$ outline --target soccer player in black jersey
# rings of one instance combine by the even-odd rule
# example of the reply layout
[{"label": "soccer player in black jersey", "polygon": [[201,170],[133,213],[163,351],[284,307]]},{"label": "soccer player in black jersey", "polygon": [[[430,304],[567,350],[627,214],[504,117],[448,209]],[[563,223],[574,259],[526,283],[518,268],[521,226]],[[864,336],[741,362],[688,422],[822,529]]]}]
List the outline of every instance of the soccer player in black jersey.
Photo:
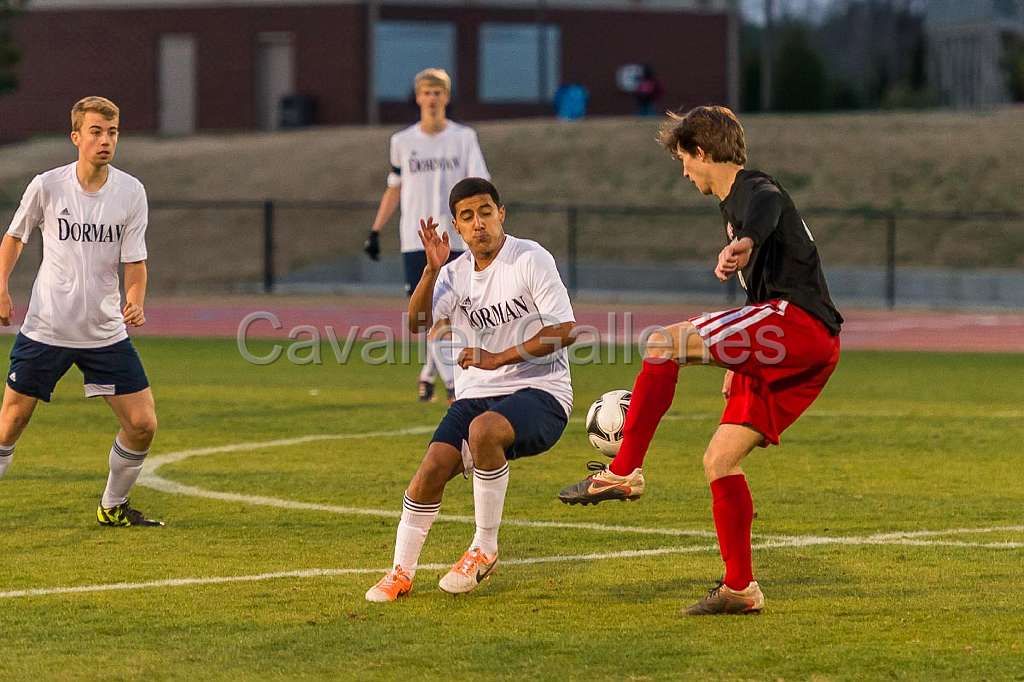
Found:
[{"label": "soccer player in black jersey", "polygon": [[723,283],[735,275],[747,293],[746,306],[702,315],[665,328],[651,337],[626,417],[622,447],[608,468],[562,490],[559,497],[568,504],[592,504],[611,499],[637,499],[645,489],[641,465],[659,422],[673,401],[680,364],[712,364],[727,369],[722,391],[727,401],[720,423],[703,457],[704,470],[712,492],[714,520],[725,569],[724,578],[707,596],[685,610],[686,614],[759,613],[765,598],[752,574],[750,530],[754,512],[752,499],[740,463],[754,448],[779,444],[779,435],[806,410],[822,390],[839,360],[841,316],[830,299],[814,239],[785,189],[769,175],[747,168],[744,130],[732,111],[724,107],[703,105],[682,116],[671,114],[660,131],[659,141],[682,166],[682,173],[702,194],[718,196],[727,238],[714,270]]}]

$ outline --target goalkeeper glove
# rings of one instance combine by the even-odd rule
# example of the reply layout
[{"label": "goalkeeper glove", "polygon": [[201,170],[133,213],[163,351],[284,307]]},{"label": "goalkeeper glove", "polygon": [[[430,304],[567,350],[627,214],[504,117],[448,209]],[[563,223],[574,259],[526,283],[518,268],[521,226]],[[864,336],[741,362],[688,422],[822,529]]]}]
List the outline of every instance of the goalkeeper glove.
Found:
[{"label": "goalkeeper glove", "polygon": [[379,234],[377,231],[371,230],[364,244],[364,251],[372,260],[377,261],[379,260],[380,249],[379,240]]}]

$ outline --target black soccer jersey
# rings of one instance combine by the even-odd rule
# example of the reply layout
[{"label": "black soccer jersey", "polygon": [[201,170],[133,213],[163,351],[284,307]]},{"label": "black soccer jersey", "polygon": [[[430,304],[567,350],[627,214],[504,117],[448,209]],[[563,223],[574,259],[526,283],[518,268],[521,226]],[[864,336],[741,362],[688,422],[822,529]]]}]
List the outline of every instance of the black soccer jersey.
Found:
[{"label": "black soccer jersey", "polygon": [[796,304],[822,321],[833,336],[839,334],[843,319],[831,300],[813,237],[788,194],[776,180],[759,171],[742,169],[737,175],[729,194],[720,206],[729,240],[748,237],[754,241],[754,250],[748,263],[738,274],[742,286],[746,290],[749,304],[761,303],[773,299],[783,299]]}]

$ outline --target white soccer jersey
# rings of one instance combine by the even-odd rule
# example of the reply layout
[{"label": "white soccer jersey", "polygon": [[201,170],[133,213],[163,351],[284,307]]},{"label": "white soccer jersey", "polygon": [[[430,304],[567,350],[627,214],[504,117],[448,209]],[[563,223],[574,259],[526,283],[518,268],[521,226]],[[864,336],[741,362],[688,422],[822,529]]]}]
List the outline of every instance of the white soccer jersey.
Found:
[{"label": "white soccer jersey", "polygon": [[466,245],[454,227],[448,205],[449,194],[454,184],[467,177],[490,178],[479,144],[476,132],[472,128],[450,121],[441,132],[433,135],[423,132],[417,123],[391,136],[390,153],[391,171],[387,177],[388,187],[401,187],[400,242],[401,252],[422,251],[423,247],[418,234],[420,219],[432,216],[441,228],[448,231],[451,247],[454,251],[466,251]]},{"label": "white soccer jersey", "polygon": [[119,283],[119,264],[146,260],[145,232],[148,220],[148,206],[144,187],[136,178],[111,166],[107,181],[98,192],[86,192],[77,179],[76,164],[72,163],[36,176],[28,186],[7,233],[27,243],[34,228],[40,227],[43,240],[43,258],[35,280],[28,310],[20,332],[40,343],[71,348],[94,348],[108,346],[128,337],[121,310]]},{"label": "white soccer jersey", "polygon": [[[478,347],[491,352],[499,352],[530,339],[546,326],[575,321],[567,291],[560,277],[552,255],[536,242],[508,235],[496,259],[477,273],[472,253],[468,251],[441,269],[433,293],[433,319],[449,318],[452,329],[452,358],[457,358],[463,347]],[[549,392],[570,413],[573,400],[567,351],[563,349],[535,361],[518,363],[491,370],[455,367],[455,391],[458,399],[492,397],[510,394],[524,388],[536,388]]]}]

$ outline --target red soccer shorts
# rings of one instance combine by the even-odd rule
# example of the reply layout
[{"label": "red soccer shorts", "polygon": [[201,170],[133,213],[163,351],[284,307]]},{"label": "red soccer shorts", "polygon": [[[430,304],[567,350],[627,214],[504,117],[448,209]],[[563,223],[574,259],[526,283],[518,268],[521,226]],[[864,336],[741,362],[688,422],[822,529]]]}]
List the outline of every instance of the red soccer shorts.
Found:
[{"label": "red soccer shorts", "polygon": [[765,303],[701,315],[690,319],[715,362],[735,371],[721,423],[747,425],[765,436],[762,445],[779,444],[779,437],[813,402],[823,389],[839,360],[840,344],[838,336],[832,336],[822,322],[793,303],[776,299]]}]

